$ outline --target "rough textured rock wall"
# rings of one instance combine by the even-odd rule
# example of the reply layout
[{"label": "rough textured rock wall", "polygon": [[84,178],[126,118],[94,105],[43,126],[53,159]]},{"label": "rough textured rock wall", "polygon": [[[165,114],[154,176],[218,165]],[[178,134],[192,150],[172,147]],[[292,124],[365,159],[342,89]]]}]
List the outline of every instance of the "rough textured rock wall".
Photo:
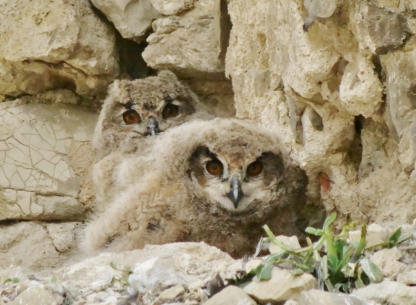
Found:
[{"label": "rough textured rock wall", "polygon": [[293,158],[299,161],[308,172],[311,182],[310,195],[321,199],[328,210],[337,210],[345,217],[381,222],[406,223],[416,217],[414,122],[415,42],[413,34],[415,30],[414,1],[335,1],[305,0],[277,1],[231,0],[228,7],[233,26],[226,58],[226,74],[232,79],[237,116],[258,121],[280,135],[291,149]]}]

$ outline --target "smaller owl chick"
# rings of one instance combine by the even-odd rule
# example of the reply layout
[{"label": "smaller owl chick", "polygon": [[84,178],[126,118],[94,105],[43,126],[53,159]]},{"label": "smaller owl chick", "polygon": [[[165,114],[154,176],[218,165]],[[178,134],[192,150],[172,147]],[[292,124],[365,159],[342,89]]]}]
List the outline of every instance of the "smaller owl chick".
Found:
[{"label": "smaller owl chick", "polygon": [[[173,128],[155,140],[152,155],[125,160],[119,169],[118,178],[129,186],[117,196],[106,210],[96,216],[86,229],[83,247],[87,252],[105,248],[112,250],[123,250],[140,248],[147,244],[157,244],[179,241],[204,241],[236,256],[246,254],[253,250],[259,239],[263,234],[262,225],[267,223],[275,233],[295,234],[300,232],[298,227],[300,213],[306,202],[305,196],[307,181],[304,171],[292,163],[275,136],[251,123],[234,119],[216,119],[209,121],[195,121]],[[143,164],[151,165],[147,172],[143,170]],[[137,168],[142,169],[139,174]]]},{"label": "smaller owl chick", "polygon": [[139,144],[150,136],[156,135],[172,127],[177,126],[190,120],[191,116],[195,118],[204,118],[209,117],[205,108],[196,95],[186,86],[179,81],[174,73],[164,69],[156,76],[133,80],[116,80],[110,87],[98,119],[93,139],[93,144],[96,150],[98,159],[114,151],[131,152],[141,148]]},{"label": "smaller owl chick", "polygon": [[186,86],[182,84],[172,72],[166,70],[161,72],[156,76],[133,80],[116,80],[110,87],[96,126],[93,142],[96,151],[97,161],[93,169],[93,180],[96,191],[96,208],[103,209],[111,199],[115,189],[113,174],[116,166],[130,153],[139,154],[144,154],[151,149],[154,136],[162,133],[170,128],[196,118],[210,118],[209,114],[196,95]]}]

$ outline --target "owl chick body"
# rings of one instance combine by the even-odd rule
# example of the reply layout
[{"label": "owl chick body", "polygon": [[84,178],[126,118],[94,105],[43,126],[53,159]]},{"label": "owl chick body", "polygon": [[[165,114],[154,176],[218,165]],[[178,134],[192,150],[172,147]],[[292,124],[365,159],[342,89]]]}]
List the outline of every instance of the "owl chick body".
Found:
[{"label": "owl chick body", "polygon": [[[99,214],[87,227],[83,247],[89,251],[106,247],[112,250],[123,250],[143,247],[146,244],[157,244],[178,241],[204,241],[236,256],[249,253],[262,235],[262,225],[266,223],[277,233],[292,234],[300,233],[297,224],[298,212],[304,207],[306,200],[305,196],[307,181],[305,173],[298,167],[292,163],[276,138],[268,132],[248,122],[234,119],[216,119],[209,121],[193,121],[170,130],[155,140],[151,157],[142,156],[121,165],[118,171],[119,179],[124,179],[129,186],[111,204],[106,211]],[[152,169],[145,176],[136,174],[142,163],[152,164]]]},{"label": "owl chick body", "polygon": [[164,132],[170,128],[196,118],[203,119],[209,118],[210,114],[194,93],[186,86],[182,84],[171,71],[161,71],[158,75],[136,80],[116,80],[110,87],[97,123],[93,139],[93,144],[96,151],[97,161],[93,169],[93,181],[96,188],[96,200],[100,209],[104,208],[111,199],[115,187],[113,174],[116,166],[131,153],[137,155],[144,154],[151,149],[155,136]]}]

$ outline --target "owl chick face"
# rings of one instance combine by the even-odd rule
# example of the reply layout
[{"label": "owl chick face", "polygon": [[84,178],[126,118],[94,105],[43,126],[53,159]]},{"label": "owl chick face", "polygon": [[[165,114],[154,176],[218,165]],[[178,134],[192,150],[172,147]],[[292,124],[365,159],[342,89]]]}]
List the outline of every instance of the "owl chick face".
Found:
[{"label": "owl chick face", "polygon": [[156,135],[170,128],[181,124],[186,121],[188,116],[194,112],[194,107],[190,102],[188,97],[165,92],[159,92],[158,96],[150,99],[145,100],[138,98],[128,97],[130,98],[116,105],[112,121],[122,129],[122,133],[131,134],[133,138],[152,136]]},{"label": "owl chick face", "polygon": [[149,80],[138,80],[138,81],[128,82],[121,84],[124,95],[115,106],[112,119],[112,123],[120,127],[123,133],[135,135],[132,137],[143,137],[156,135],[174,126],[182,124],[195,110],[191,97],[186,90],[177,90],[182,88],[180,87],[175,88],[168,86],[152,86],[152,84],[147,84],[147,91],[151,90],[152,94],[143,94],[140,85],[144,85],[143,83]]},{"label": "owl chick face", "polygon": [[281,157],[271,152],[257,152],[250,153],[245,145],[237,145],[234,143],[230,143],[221,147],[218,151],[212,150],[207,147],[198,147],[193,154],[190,163],[189,177],[194,185],[195,195],[201,198],[207,198],[203,203],[209,205],[210,212],[214,214],[220,210],[230,215],[234,215],[251,214],[260,211],[267,214],[268,207],[263,205],[269,205],[272,203],[279,184],[282,180],[283,176],[283,161]]},{"label": "owl chick face", "polygon": [[167,71],[161,71],[158,75],[134,80],[116,80],[110,87],[97,123],[93,143],[96,149],[101,155],[105,155],[114,150],[130,151],[137,148],[137,143],[163,132],[172,127],[180,125],[190,120],[192,115],[203,113],[202,108],[197,96],[185,85],[180,82],[174,73]]}]

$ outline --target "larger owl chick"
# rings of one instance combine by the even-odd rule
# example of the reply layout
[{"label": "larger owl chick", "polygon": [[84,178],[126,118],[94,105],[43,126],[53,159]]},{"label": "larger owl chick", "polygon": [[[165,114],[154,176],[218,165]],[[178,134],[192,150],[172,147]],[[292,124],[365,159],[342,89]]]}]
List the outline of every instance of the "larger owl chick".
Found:
[{"label": "larger owl chick", "polygon": [[[299,216],[305,205],[307,178],[303,170],[293,164],[277,139],[267,131],[248,122],[234,119],[216,119],[211,121],[194,121],[170,130],[155,140],[152,157],[140,157],[135,161],[131,159],[120,170],[118,179],[124,179],[129,187],[114,200],[107,210],[98,215],[87,227],[83,247],[90,252],[104,247],[113,250],[123,250],[140,248],[147,244],[157,244],[178,241],[204,241],[236,256],[242,255],[252,251],[262,234],[262,225],[267,223],[275,233],[295,234],[300,232],[299,223]],[[136,166],[140,167],[143,162],[149,162],[152,166],[147,175],[137,174]]]},{"label": "larger owl chick", "polygon": [[196,118],[207,118],[211,116],[198,98],[188,87],[182,84],[171,71],[161,71],[158,75],[136,80],[116,80],[110,87],[97,123],[93,140],[93,144],[96,150],[97,161],[93,169],[93,180],[96,191],[96,209],[104,209],[115,191],[114,179],[113,175],[115,167],[129,154],[144,154],[151,149],[155,136],[160,134],[173,127]]}]

